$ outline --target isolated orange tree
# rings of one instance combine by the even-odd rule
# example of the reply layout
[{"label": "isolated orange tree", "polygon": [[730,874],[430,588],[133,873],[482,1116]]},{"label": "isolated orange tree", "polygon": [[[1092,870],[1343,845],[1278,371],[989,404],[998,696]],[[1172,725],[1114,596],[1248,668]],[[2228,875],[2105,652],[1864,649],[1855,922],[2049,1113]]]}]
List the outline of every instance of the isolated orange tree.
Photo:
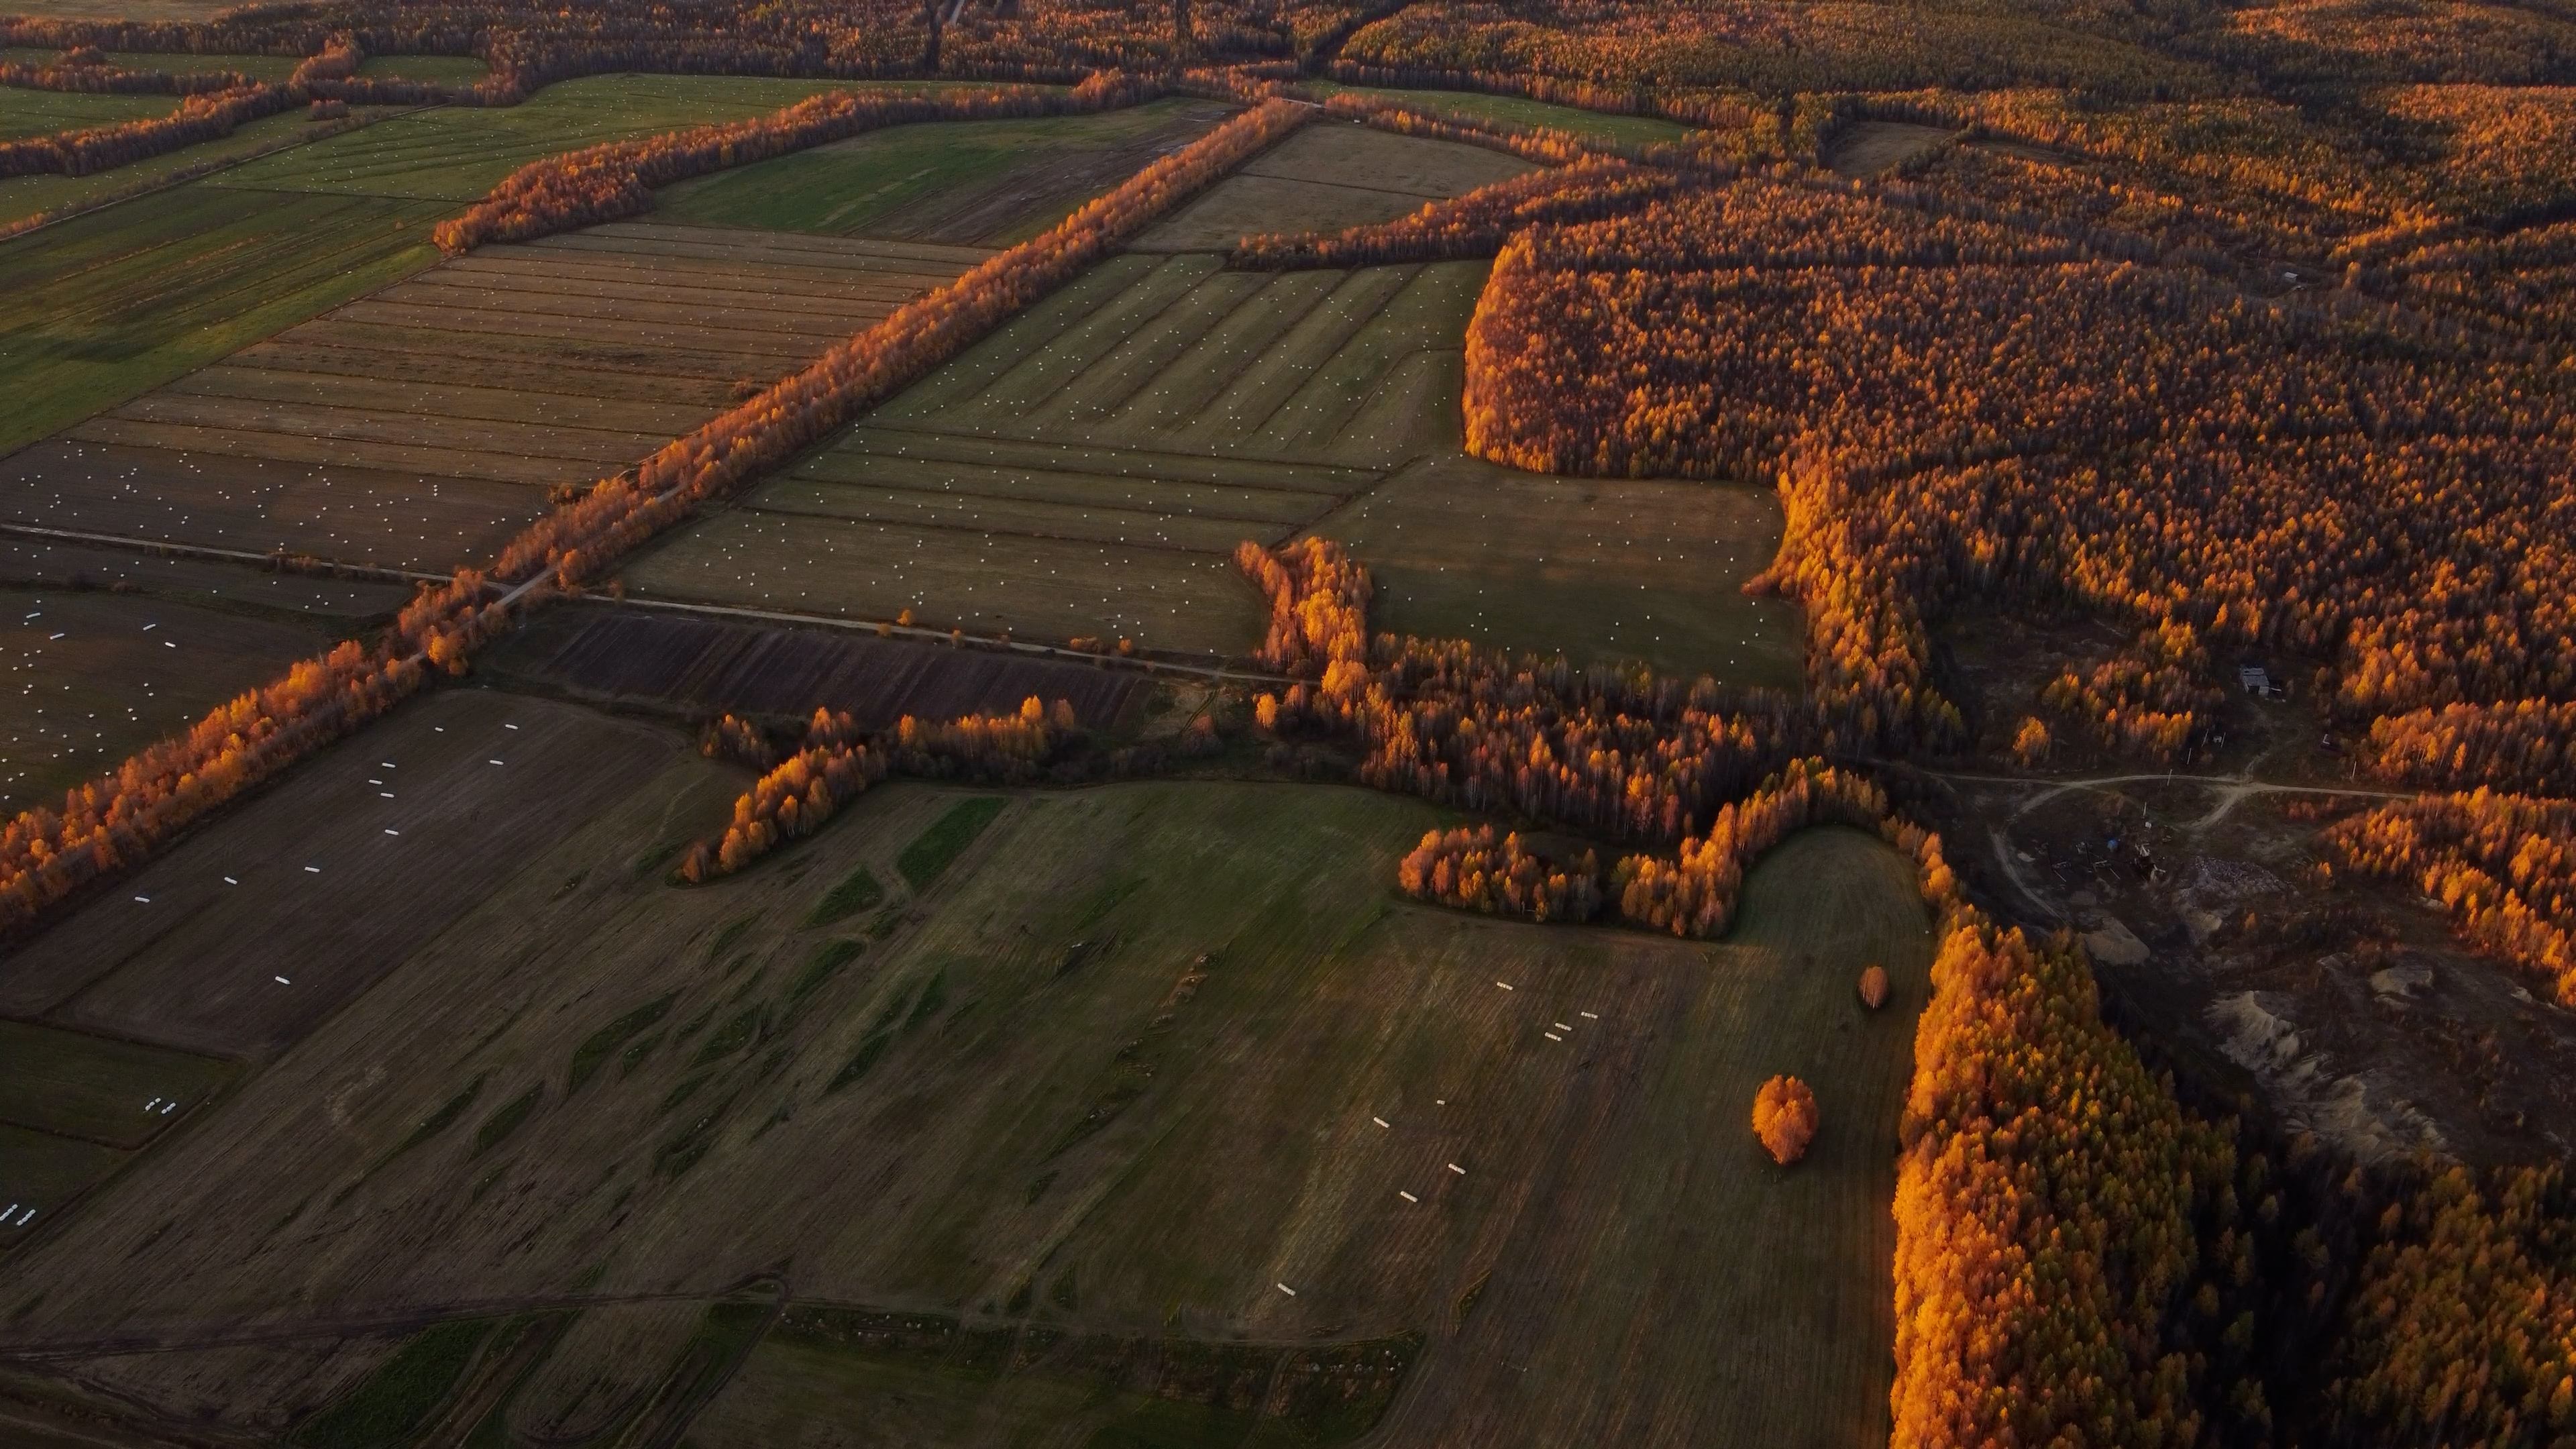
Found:
[{"label": "isolated orange tree", "polygon": [[1785,1166],[1801,1160],[1819,1127],[1819,1114],[1812,1090],[1798,1077],[1774,1075],[1758,1090],[1752,1110],[1752,1125],[1755,1135],[1777,1163]]}]

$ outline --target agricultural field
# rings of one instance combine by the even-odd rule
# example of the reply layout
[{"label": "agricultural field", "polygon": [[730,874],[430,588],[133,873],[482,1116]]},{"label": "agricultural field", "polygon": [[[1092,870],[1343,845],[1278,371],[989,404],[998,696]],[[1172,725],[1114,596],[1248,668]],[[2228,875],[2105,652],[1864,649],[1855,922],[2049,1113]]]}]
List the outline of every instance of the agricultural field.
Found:
[{"label": "agricultural field", "polygon": [[1212,128],[1235,108],[1205,101],[1173,99],[1092,115],[1021,120],[922,124],[891,128],[680,183],[656,194],[657,212],[671,220],[892,239],[1004,246],[1051,228],[1077,206]]},{"label": "agricultural field", "polygon": [[1179,252],[1229,249],[1245,235],[1279,231],[1325,231],[1392,220],[1439,200],[1532,171],[1534,166],[1506,153],[1458,143],[1394,135],[1346,123],[1306,127],[1137,239],[1138,250]]},{"label": "agricultural field", "polygon": [[136,593],[0,585],[0,710],[0,805],[12,813],[39,804],[58,804],[63,791],[95,777],[153,741],[193,723],[214,706],[283,672],[294,661],[326,650],[341,634],[324,621],[280,616],[268,609],[212,607]]},{"label": "agricultural field", "polygon": [[[1612,931],[1510,925],[1389,900],[1391,859],[1439,816],[1417,803],[1349,789],[1206,782],[1025,795],[882,785],[820,836],[720,886],[675,889],[636,863],[672,832],[718,819],[726,770],[673,755],[483,894],[431,889],[447,924],[225,1098],[206,1122],[124,1173],[71,1222],[0,1267],[0,1300],[42,1292],[0,1344],[78,1331],[179,1348],[218,1325],[287,1327],[315,1300],[365,1320],[478,1301],[596,1303],[531,1374],[455,1374],[496,1427],[537,1437],[698,1382],[731,1311],[741,1370],[719,1377],[688,1432],[702,1445],[776,1443],[782,1416],[826,1405],[866,1443],[1002,1443],[1072,1412],[1086,1428],[1243,1435],[1282,1416],[1335,1443],[1387,1412],[1403,1442],[1562,1442],[1614,1433],[1621,1403],[1760,1442],[1850,1442],[1884,1412],[1893,1135],[1930,939],[1904,865],[1869,838],[1835,831],[1802,836],[1756,872],[1739,932],[1715,947]],[[1795,1174],[1768,1165],[1741,1122],[1755,1083],[1787,1069],[1818,1084],[1828,1129]],[[150,1404],[182,1398],[189,1356],[125,1355],[81,1368]],[[1342,1366],[1339,1397],[1243,1401],[1297,1344]],[[437,707],[528,721],[530,706],[466,692],[394,721],[414,744]],[[1895,973],[1896,1006],[1865,1014],[1851,984],[1871,960]],[[163,950],[222,950],[234,923],[192,916]],[[792,1257],[793,1283],[728,1311],[720,1300]],[[246,847],[257,806],[186,850]],[[266,1349],[270,1363],[321,1361],[319,1341]],[[669,1310],[603,1310],[640,1293],[674,1296]],[[321,1391],[262,1412],[312,1413]]]},{"label": "agricultural field", "polygon": [[0,143],[64,131],[111,125],[170,114],[179,104],[175,98],[162,95],[93,94],[0,86]]},{"label": "agricultural field", "polygon": [[608,476],[982,258],[978,250],[627,222],[514,246],[485,247],[297,325],[0,463],[19,488],[5,516],[30,525],[264,553],[276,549],[335,560],[441,570],[485,557],[548,506],[544,489]]},{"label": "agricultural field", "polygon": [[823,708],[849,713],[867,730],[889,729],[906,716],[945,721],[976,713],[1009,714],[1030,697],[1068,701],[1085,727],[1115,730],[1142,709],[1149,688],[1140,675],[1059,661],[953,649],[944,644],[798,629],[763,628],[754,622],[656,612],[587,610],[554,614],[531,623],[491,658],[486,671],[515,686],[608,704],[675,707],[700,716],[723,712],[789,721]]},{"label": "agricultural field", "polygon": [[431,199],[459,203],[476,200],[518,167],[541,156],[688,126],[750,119],[820,94],[846,89],[922,89],[912,84],[711,76],[615,74],[577,78],[548,86],[517,106],[422,109],[324,144],[228,171],[218,184],[236,190]]},{"label": "agricultural field", "polygon": [[1309,530],[1351,542],[1364,561],[1387,569],[1391,626],[1794,687],[1800,677],[1795,610],[1736,593],[1778,547],[1779,508],[1766,492],[1648,482],[1585,484],[1506,473],[1458,453],[1463,337],[1487,268],[1476,262],[1273,273],[1228,270],[1213,252],[1161,248],[1242,234],[1191,220],[1209,205],[1255,229],[1309,224],[1294,198],[1249,186],[1328,187],[1331,175],[1368,174],[1364,208],[1401,194],[1398,210],[1528,168],[1493,151],[1322,125],[1299,133],[1145,236],[1132,252],[1094,269],[740,501],[641,557],[623,576],[639,596],[814,615],[890,620],[909,609],[926,624],[1049,640],[1098,639],[1187,654],[1242,654],[1258,641],[1262,615],[1229,556],[1245,538],[1272,545]]},{"label": "agricultural field", "polygon": [[188,372],[434,264],[429,229],[527,161],[551,152],[698,123],[744,119],[837,88],[831,83],[732,77],[611,75],[563,82],[512,108],[446,107],[405,111],[304,145],[286,145],[305,122],[293,114],[244,125],[230,138],[84,178],[30,177],[0,181],[0,213],[22,215],[97,198],[203,160],[251,157],[208,178],[160,190],[0,243],[0,293],[40,300],[0,316],[0,391],[18,404],[0,417],[0,458]]}]

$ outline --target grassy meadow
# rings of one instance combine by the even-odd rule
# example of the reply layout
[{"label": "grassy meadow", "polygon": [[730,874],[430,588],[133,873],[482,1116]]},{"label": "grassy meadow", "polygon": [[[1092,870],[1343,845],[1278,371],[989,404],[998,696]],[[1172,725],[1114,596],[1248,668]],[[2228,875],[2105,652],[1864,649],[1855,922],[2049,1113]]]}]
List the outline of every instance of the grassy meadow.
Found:
[{"label": "grassy meadow", "polygon": [[[864,1443],[1000,1444],[1047,1430],[1086,1443],[1337,1442],[1383,1416],[1400,1442],[1557,1443],[1617,1438],[1616,1406],[1641,1404],[1699,1438],[1850,1443],[1883,1412],[1893,1136],[1929,940],[1901,861],[1858,833],[1803,835],[1757,870],[1737,937],[1715,947],[1620,931],[1511,925],[1394,900],[1392,860],[1441,814],[1405,799],[1340,788],[1174,782],[1008,797],[905,784],[877,788],[822,834],[713,887],[673,888],[653,862],[722,818],[729,773],[692,759],[639,788],[528,864],[215,1108],[215,1119],[119,1177],[76,1219],[0,1267],[0,1300],[44,1295],[14,1332],[135,1330],[216,1313],[238,1323],[287,1322],[318,1298],[361,1316],[423,1303],[647,1292],[710,1304],[782,1261],[796,1266],[781,1313],[725,1337],[679,1313],[565,1334],[538,1370],[465,1374],[474,1412],[519,1434],[617,1427],[603,1406],[706,1397],[686,1432],[701,1445],[768,1443],[794,1413],[825,1406]],[[1815,1083],[1827,1123],[1811,1160],[1785,1173],[1763,1159],[1743,1122],[1755,1084],[1784,1069]],[[1864,1014],[1852,983],[1870,960],[1890,966],[1896,1005]],[[1340,1385],[1325,1398],[1263,1397],[1272,1381]],[[1340,1355],[1282,1377],[1294,1353]]]},{"label": "grassy meadow", "polygon": [[1644,145],[1677,140],[1689,131],[1686,125],[1656,117],[1607,114],[1511,96],[1458,91],[1351,86],[1321,80],[1307,82],[1314,89],[1327,95],[1338,92],[1383,97],[1434,111],[1443,111],[1514,125],[1549,128],[1610,142]]},{"label": "grassy meadow", "polygon": [[658,214],[670,220],[900,239],[1008,246],[1037,234],[1155,158],[1194,139],[1220,121],[1231,108],[1206,101],[1172,99],[1083,117],[904,125],[665,187],[655,200]]}]

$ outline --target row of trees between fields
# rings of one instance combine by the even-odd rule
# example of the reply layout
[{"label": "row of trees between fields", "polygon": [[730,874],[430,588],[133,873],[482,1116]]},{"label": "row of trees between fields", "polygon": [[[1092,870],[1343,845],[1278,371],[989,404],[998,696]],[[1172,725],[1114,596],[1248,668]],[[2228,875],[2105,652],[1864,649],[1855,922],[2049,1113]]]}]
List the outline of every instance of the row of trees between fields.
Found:
[{"label": "row of trees between fields", "polygon": [[185,94],[176,110],[167,115],[0,143],[0,177],[41,174],[86,175],[226,136],[241,124],[289,109],[300,102],[288,88],[253,83],[222,90]]}]

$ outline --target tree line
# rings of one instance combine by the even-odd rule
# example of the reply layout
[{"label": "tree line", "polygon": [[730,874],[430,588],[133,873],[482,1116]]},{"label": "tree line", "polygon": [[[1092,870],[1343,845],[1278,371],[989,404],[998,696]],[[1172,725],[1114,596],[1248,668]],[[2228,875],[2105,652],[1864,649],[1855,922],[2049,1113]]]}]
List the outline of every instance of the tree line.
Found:
[{"label": "tree line", "polygon": [[1353,227],[1337,233],[1291,233],[1247,237],[1228,254],[1228,265],[1247,270],[1300,270],[1470,259],[1493,256],[1510,236],[1537,224],[1600,220],[1672,195],[1684,183],[1678,175],[1616,159],[1584,161],[1499,182],[1450,200],[1428,203],[1417,213],[1391,222]]},{"label": "tree line", "polygon": [[0,143],[0,177],[39,174],[86,175],[228,135],[244,122],[275,114],[301,102],[286,88],[254,83],[221,91],[186,94],[177,109],[168,115]]}]

